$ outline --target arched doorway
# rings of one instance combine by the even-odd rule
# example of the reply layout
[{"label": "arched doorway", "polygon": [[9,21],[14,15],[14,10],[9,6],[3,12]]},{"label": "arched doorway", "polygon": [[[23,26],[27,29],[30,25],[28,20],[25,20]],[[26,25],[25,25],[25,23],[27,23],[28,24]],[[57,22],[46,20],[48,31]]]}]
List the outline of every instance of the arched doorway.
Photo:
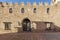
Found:
[{"label": "arched doorway", "polygon": [[27,18],[25,18],[22,23],[23,32],[24,31],[31,31],[31,23],[29,19]]}]

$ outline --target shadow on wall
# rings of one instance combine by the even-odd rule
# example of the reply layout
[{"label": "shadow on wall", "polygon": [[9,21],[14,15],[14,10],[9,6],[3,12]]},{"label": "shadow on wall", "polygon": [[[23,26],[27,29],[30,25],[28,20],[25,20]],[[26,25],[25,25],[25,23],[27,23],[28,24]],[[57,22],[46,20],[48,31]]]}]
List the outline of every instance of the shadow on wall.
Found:
[{"label": "shadow on wall", "polygon": [[55,26],[53,22],[52,22],[49,28],[46,28],[47,31],[56,32],[60,32],[60,26],[59,28],[56,24]]},{"label": "shadow on wall", "polygon": [[49,32],[51,31],[52,32],[60,32],[60,27],[59,27],[53,24],[55,23],[52,22],[32,22],[37,24],[36,28],[37,26],[36,30],[34,30],[32,31],[39,32],[47,32],[45,31]]},{"label": "shadow on wall", "polygon": [[54,29],[50,29],[56,32],[60,32],[60,27],[59,27],[55,25],[54,24]]}]

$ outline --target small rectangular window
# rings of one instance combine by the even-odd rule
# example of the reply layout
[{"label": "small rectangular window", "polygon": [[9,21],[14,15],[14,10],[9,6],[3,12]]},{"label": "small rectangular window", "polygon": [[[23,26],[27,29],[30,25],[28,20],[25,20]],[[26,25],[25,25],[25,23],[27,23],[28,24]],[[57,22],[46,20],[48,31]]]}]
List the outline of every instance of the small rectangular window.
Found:
[{"label": "small rectangular window", "polygon": [[46,23],[46,27],[49,31],[51,28],[52,22],[45,22]]},{"label": "small rectangular window", "polygon": [[9,8],[9,13],[12,13],[12,8]]},{"label": "small rectangular window", "polygon": [[47,12],[48,14],[50,9],[48,8],[47,8]]},{"label": "small rectangular window", "polygon": [[5,28],[5,30],[11,30],[11,22],[4,22]]},{"label": "small rectangular window", "polygon": [[49,23],[47,23],[47,28],[50,28],[51,24]]}]

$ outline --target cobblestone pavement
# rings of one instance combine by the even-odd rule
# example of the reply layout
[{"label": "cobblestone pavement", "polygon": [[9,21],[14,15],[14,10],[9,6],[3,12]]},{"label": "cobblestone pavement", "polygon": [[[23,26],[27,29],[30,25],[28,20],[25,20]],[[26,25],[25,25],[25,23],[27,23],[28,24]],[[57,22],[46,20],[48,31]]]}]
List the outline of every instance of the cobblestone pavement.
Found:
[{"label": "cobblestone pavement", "polygon": [[57,33],[12,33],[0,35],[0,40],[60,40],[60,33],[59,32]]}]

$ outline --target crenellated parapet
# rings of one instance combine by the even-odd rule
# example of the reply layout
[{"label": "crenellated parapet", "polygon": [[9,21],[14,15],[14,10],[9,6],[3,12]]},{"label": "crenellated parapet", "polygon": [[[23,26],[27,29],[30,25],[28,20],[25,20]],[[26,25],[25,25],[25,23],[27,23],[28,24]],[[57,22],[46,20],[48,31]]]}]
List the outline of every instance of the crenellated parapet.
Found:
[{"label": "crenellated parapet", "polygon": [[[37,3],[35,1],[32,5],[29,1],[27,4],[24,4],[24,2],[20,2],[22,3],[20,4],[19,5],[17,1],[14,5],[11,1],[10,3],[3,2],[2,5],[5,6],[10,6],[8,7],[17,6],[26,6],[26,5],[30,6],[28,5],[33,6],[37,6]],[[53,3],[49,4],[48,4],[46,1],[44,5],[43,4],[41,1],[38,5],[38,6],[51,6],[52,4]],[[1,4],[0,3],[0,5],[1,5]]]},{"label": "crenellated parapet", "polygon": [[[22,3],[21,1],[21,5],[20,3],[19,5],[17,1],[14,5],[12,2],[12,1],[8,3],[4,2],[0,2],[0,7],[2,3],[3,6],[10,6],[8,7],[19,6],[26,6],[27,5],[30,6],[28,5],[33,6],[37,6],[37,3],[35,1],[32,5],[29,1],[26,5],[23,1]],[[39,2],[38,6],[50,6],[56,5],[59,0],[52,0],[50,4],[47,2],[46,1],[44,5],[43,4],[42,2]]]}]

